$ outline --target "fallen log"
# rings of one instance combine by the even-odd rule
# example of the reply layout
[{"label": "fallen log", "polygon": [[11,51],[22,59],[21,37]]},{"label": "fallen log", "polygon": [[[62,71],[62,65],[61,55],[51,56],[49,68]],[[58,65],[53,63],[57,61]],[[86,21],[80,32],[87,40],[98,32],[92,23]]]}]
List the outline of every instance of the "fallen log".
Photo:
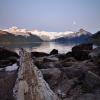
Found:
[{"label": "fallen log", "polygon": [[13,91],[15,100],[61,100],[50,88],[49,86],[43,78],[43,76],[41,72],[33,63],[33,61],[31,57],[31,54],[25,51],[26,50],[21,50],[20,53],[20,67],[18,73],[18,77],[15,84]]}]

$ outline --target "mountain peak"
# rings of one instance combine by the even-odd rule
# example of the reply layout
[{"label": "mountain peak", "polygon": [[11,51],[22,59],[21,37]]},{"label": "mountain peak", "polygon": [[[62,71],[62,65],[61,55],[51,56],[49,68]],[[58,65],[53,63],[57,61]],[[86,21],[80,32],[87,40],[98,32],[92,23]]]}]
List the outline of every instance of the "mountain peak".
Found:
[{"label": "mountain peak", "polygon": [[82,27],[79,31],[79,32],[83,32],[86,31],[86,29],[85,31]]},{"label": "mountain peak", "polygon": [[87,31],[82,28],[77,32],[84,35],[88,34],[92,34],[91,33]]}]

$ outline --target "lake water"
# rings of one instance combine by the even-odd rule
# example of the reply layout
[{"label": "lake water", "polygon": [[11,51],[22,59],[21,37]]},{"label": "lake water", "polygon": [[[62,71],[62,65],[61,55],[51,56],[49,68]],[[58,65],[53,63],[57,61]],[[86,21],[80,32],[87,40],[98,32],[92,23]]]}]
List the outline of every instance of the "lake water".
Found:
[{"label": "lake water", "polygon": [[16,51],[17,53],[19,50],[19,48],[23,48],[27,51],[30,52],[34,51],[43,52],[50,53],[50,51],[54,49],[58,49],[59,53],[68,53],[66,52],[71,51],[71,48],[76,44],[60,44],[53,42],[45,42],[41,43],[24,43],[16,44],[18,43],[14,44],[13,43],[11,44],[6,44],[0,45],[0,46],[4,46],[8,48],[10,48]]}]

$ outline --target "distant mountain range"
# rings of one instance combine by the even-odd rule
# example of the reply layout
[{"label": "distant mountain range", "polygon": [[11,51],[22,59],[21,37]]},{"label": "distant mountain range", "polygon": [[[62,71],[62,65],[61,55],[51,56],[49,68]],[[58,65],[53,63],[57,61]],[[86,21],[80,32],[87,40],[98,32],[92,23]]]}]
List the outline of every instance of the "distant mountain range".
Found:
[{"label": "distant mountain range", "polygon": [[71,34],[66,35],[68,36],[58,38],[53,40],[54,41],[60,43],[84,43],[89,42],[90,35],[91,36],[93,35],[91,33],[86,31],[82,29],[80,29],[79,32],[75,32]]},{"label": "distant mountain range", "polygon": [[15,43],[28,42],[41,42],[44,41],[37,36],[35,35],[30,34],[32,33],[27,33],[27,35],[25,36],[21,35],[17,35],[4,31],[0,30],[0,43]]},{"label": "distant mountain range", "polygon": [[5,42],[3,41],[7,42],[11,41],[9,42],[36,42],[51,41],[61,43],[81,43],[88,42],[89,37],[92,35],[91,33],[86,31],[83,29],[81,29],[77,32],[68,31],[64,32],[48,32],[44,31],[32,30],[20,29],[16,27],[11,27],[13,28],[6,29],[2,29],[0,32],[0,42]]}]

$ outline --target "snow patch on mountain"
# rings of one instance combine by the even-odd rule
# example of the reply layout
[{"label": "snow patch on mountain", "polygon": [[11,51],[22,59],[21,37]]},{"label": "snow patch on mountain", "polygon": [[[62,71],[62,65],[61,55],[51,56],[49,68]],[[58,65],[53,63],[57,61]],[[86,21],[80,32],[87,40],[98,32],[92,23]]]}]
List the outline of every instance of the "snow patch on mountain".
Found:
[{"label": "snow patch on mountain", "polygon": [[12,27],[8,29],[5,29],[3,30],[11,33],[15,35],[20,35],[29,36],[30,34],[28,33],[30,33],[39,37],[42,39],[47,41],[55,39],[62,37],[70,37],[68,38],[82,35],[85,35],[89,33],[89,32],[86,31],[82,29],[79,30],[79,32],[65,31],[67,32],[49,32],[45,31],[33,30],[19,29],[19,28],[15,26],[13,27]]}]

